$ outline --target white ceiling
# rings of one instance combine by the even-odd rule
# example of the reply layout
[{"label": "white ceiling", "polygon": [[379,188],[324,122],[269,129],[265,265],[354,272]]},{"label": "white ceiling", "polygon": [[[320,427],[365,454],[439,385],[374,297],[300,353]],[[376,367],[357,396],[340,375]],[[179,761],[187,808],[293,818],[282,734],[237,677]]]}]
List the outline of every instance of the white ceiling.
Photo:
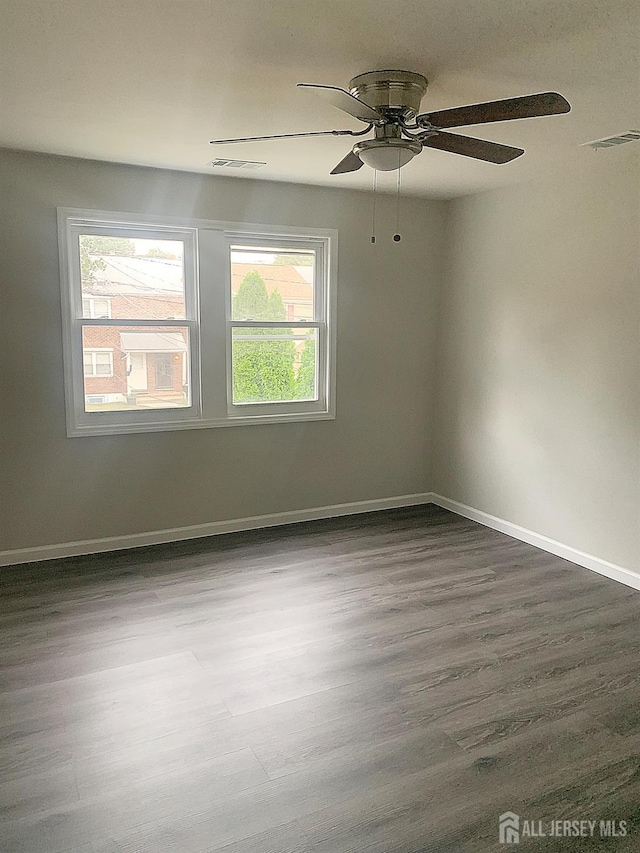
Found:
[{"label": "white ceiling", "polygon": [[[366,189],[373,174],[366,168],[349,175],[329,176],[330,170],[350,149],[349,136],[223,146],[208,146],[210,138],[345,128],[360,129],[363,125],[294,85],[299,81],[345,86],[353,75],[378,68],[399,68],[423,73],[431,82],[422,110],[550,90],[560,91],[573,104],[572,114],[461,129],[464,133],[527,148],[526,156],[501,167],[434,150],[424,151],[401,172],[403,191],[426,196],[455,196],[548,173],[577,158],[608,155],[579,147],[580,143],[640,127],[640,4],[633,0],[354,0],[21,0],[0,0],[0,146],[212,173],[207,164],[214,156],[267,161],[267,167],[236,176]],[[395,187],[395,173],[380,176],[382,188]]]}]

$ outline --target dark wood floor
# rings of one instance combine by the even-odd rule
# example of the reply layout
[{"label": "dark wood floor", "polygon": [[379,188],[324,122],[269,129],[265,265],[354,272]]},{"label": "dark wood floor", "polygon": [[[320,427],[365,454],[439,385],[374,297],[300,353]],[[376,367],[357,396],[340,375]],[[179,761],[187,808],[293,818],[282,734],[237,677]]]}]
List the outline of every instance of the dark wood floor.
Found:
[{"label": "dark wood floor", "polygon": [[523,839],[523,851],[640,851],[640,599],[637,592],[434,507],[421,507],[106,555],[2,569],[1,803],[0,848],[8,853],[331,853],[482,853],[507,849],[498,844],[498,816],[509,809],[528,819],[626,819],[632,829],[627,839]]}]

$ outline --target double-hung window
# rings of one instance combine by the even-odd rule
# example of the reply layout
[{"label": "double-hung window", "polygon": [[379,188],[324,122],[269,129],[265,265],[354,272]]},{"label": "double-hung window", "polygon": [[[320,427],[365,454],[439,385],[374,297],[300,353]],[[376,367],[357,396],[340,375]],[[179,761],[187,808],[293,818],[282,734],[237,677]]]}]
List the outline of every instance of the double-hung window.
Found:
[{"label": "double-hung window", "polygon": [[113,374],[113,352],[107,349],[101,350],[93,350],[86,347],[83,351],[83,368],[85,376],[104,376],[111,377]]},{"label": "double-hung window", "polygon": [[65,381],[68,435],[73,436],[334,418],[336,232],[325,230],[308,230],[198,220],[189,221],[82,210],[59,209],[59,228],[65,356]]}]

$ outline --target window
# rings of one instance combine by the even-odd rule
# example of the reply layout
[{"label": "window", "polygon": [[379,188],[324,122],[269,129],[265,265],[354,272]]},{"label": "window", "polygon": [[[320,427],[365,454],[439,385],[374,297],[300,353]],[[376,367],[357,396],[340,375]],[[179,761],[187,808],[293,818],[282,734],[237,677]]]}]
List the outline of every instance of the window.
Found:
[{"label": "window", "polygon": [[83,349],[83,368],[85,377],[101,376],[105,376],[109,377],[113,376],[113,351],[109,350],[99,350]]},{"label": "window", "polygon": [[82,302],[83,310],[83,316],[93,318],[104,318],[109,319],[111,316],[110,299],[106,298],[102,299],[87,298],[83,298]]},{"label": "window", "polygon": [[203,221],[148,220],[133,215],[61,209],[59,215],[61,274],[64,312],[67,431],[72,436],[334,418],[335,337],[334,333],[336,233],[328,230],[268,229],[263,226]]}]

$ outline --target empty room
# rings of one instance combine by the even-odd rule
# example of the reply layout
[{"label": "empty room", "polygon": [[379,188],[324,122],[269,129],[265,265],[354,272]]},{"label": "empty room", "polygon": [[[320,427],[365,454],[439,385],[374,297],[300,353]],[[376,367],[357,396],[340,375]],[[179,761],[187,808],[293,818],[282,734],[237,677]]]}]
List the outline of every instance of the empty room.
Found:
[{"label": "empty room", "polygon": [[0,256],[2,389],[0,479],[0,850],[7,853],[451,853],[640,851],[640,9],[635,0],[483,0],[348,0],[236,0],[0,0]]}]

